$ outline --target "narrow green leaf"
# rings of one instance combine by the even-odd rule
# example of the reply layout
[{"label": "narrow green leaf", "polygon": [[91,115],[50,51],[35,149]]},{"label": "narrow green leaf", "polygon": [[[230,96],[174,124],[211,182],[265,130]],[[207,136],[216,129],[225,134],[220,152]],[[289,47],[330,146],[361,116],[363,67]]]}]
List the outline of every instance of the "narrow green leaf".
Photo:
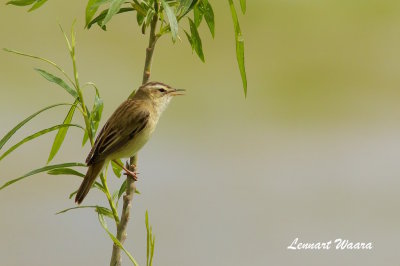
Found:
[{"label": "narrow green leaf", "polygon": [[193,1],[194,0],[181,0],[180,3],[179,9],[181,12],[182,13],[186,13],[189,9]]},{"label": "narrow green leaf", "polygon": [[244,92],[246,98],[247,95],[247,80],[245,68],[244,51],[244,41],[237,16],[236,10],[234,5],[233,0],[228,0],[230,5],[230,8],[234,25],[235,34],[236,48],[236,55],[240,72],[243,84]]},{"label": "narrow green leaf", "polygon": [[43,77],[49,81],[57,84],[63,88],[72,96],[76,99],[78,98],[78,96],[77,92],[68,85],[65,81],[58,77],[51,74],[46,71],[41,69],[35,68],[36,71],[40,73]]},{"label": "narrow green leaf", "polygon": [[185,35],[186,35],[189,42],[192,48],[192,52],[194,49],[194,47],[192,38],[189,33],[185,30],[184,29]]},{"label": "narrow green leaf", "polygon": [[112,0],[89,0],[86,7],[85,18],[85,28],[88,26],[89,22],[90,22],[100,6],[111,1]]},{"label": "narrow green leaf", "polygon": [[56,213],[56,215],[65,213],[71,210],[79,209],[88,208],[95,208],[98,206],[75,206],[77,207],[73,207],[65,209]]},{"label": "narrow green leaf", "polygon": [[152,266],[152,264],[154,253],[155,241],[155,237],[153,236],[152,227],[151,227],[149,222],[148,211],[146,210],[145,216],[145,220],[147,235],[147,250],[146,255],[147,261],[146,259],[147,264],[145,265],[149,266]]},{"label": "narrow green leaf", "polygon": [[[101,26],[102,24],[102,22],[106,16],[108,12],[108,9],[107,9],[103,11],[98,15],[98,16],[91,21],[89,23],[87,26],[88,29],[90,29],[92,25],[96,23],[104,30],[105,30],[105,26]],[[135,10],[132,8],[122,8],[116,13],[118,14],[127,12]]]},{"label": "narrow green leaf", "polygon": [[93,206],[78,206],[65,209],[56,213],[56,215],[68,212],[68,211],[73,210],[87,208],[95,208],[93,209],[102,208],[107,209],[107,208],[95,205]]},{"label": "narrow green leaf", "polygon": [[188,18],[190,25],[191,35],[192,45],[197,54],[202,61],[205,62],[204,56],[202,48],[202,43],[196,26],[194,22],[189,18]]},{"label": "narrow green leaf", "polygon": [[37,9],[42,6],[46,1],[47,3],[47,0],[37,0],[37,2],[27,11],[29,12]]},{"label": "narrow green leaf", "polygon": [[70,168],[56,168],[58,169],[53,169],[47,172],[47,174],[54,175],[72,175],[82,177],[82,178],[85,177],[85,174],[82,173]]},{"label": "narrow green leaf", "polygon": [[244,58],[244,41],[242,36],[240,35],[237,40],[236,45],[236,51],[237,59],[241,75],[245,96],[247,96],[247,80],[245,67]]},{"label": "narrow green leaf", "polygon": [[104,30],[106,29],[105,25],[104,27],[101,26],[102,22],[107,14],[108,10],[107,8],[106,10],[104,10],[97,16],[91,21],[88,23],[87,28],[90,29],[93,24],[97,23],[101,29],[102,28]]},{"label": "narrow green leaf", "polygon": [[25,138],[10,148],[0,156],[0,161],[8,155],[13,151],[23,144],[27,142],[40,136],[58,129],[65,127],[77,127],[82,129],[85,130],[84,128],[79,125],[71,124],[60,124],[62,125],[58,125],[45,129],[44,129],[29,136]]},{"label": "narrow green leaf", "polygon": [[[90,85],[94,88],[96,92],[93,107],[92,106],[92,111],[90,111],[86,108],[89,115],[90,127],[92,132],[91,136],[95,136],[101,119],[103,108],[103,101],[100,97],[99,91],[97,87],[94,83],[90,82],[89,82],[84,85]],[[85,133],[82,142],[82,146],[84,146],[88,139],[88,135],[86,131]]]},{"label": "narrow green leaf", "polygon": [[86,167],[86,165],[81,163],[77,163],[76,162],[72,163],[66,163],[53,165],[49,165],[44,167],[33,170],[22,176],[15,179],[9,181],[4,184],[0,187],[0,191],[1,190],[8,186],[25,178],[36,174],[39,173],[48,171],[54,169],[58,168],[71,167],[81,166]]},{"label": "narrow green leaf", "polygon": [[72,199],[73,196],[77,194],[78,190],[79,189],[75,190],[74,192],[70,193],[69,198],[70,199]]},{"label": "narrow green leaf", "polygon": [[139,12],[138,11],[136,17],[138,25],[141,26],[143,24],[145,17],[144,15]]},{"label": "narrow green leaf", "polygon": [[[86,130],[84,134],[82,142],[82,146],[84,146],[86,143],[88,139],[88,131]],[[91,113],[87,107],[86,105],[86,111],[88,115],[89,121],[91,121]],[[92,122],[90,122],[90,126],[92,130]],[[94,136],[93,134],[92,136]]]},{"label": "narrow green leaf", "polygon": [[5,4],[9,5],[22,6],[25,6],[33,4],[36,0],[12,0],[14,1],[10,1]]},{"label": "narrow green leaf", "polygon": [[[118,164],[113,161],[111,161],[112,169],[115,175],[119,178],[121,177],[121,173],[123,169]],[[121,164],[123,164],[121,160],[119,159],[116,160]]]},{"label": "narrow green leaf", "polygon": [[68,76],[64,70],[55,63],[47,59],[37,56],[20,52],[18,51],[12,50],[5,48],[3,48],[4,51],[12,53],[19,55],[24,56],[35,59],[43,61],[51,65],[56,68],[72,83],[73,83],[72,79]]},{"label": "narrow green leaf", "polygon": [[[63,142],[68,131],[68,127],[64,127],[59,129],[53,143],[52,148],[49,155],[47,163],[48,163],[52,160],[59,150]],[[64,120],[63,124],[70,124],[72,120],[76,107],[78,100],[75,100],[75,101],[74,105],[72,105],[65,119]]]},{"label": "narrow green leaf", "polygon": [[142,34],[145,35],[146,33],[146,25],[147,24],[143,23],[141,29]]},{"label": "narrow green leaf", "polygon": [[154,258],[155,241],[155,237],[154,235],[151,241],[151,250],[150,261],[149,266],[152,266],[153,256]]},{"label": "narrow green leaf", "polygon": [[60,104],[55,104],[44,108],[38,111],[25,119],[16,126],[3,137],[0,141],[0,150],[4,145],[15,133],[17,131],[28,122],[42,112],[55,107],[65,105],[70,105],[72,104],[62,103],[58,103]]},{"label": "narrow green leaf", "polygon": [[60,24],[59,23],[59,27],[64,36],[67,46],[71,56],[72,56],[72,51],[73,53],[72,49],[71,44],[65,32]]},{"label": "narrow green leaf", "polygon": [[215,28],[214,13],[211,4],[207,1],[203,6],[204,17],[208,26],[209,29],[211,33],[213,38],[214,38],[215,34]]},{"label": "narrow green leaf", "polygon": [[104,105],[103,106],[103,101],[97,91],[97,92],[95,95],[95,97],[93,107],[90,115],[90,119],[92,124],[91,129],[92,127],[92,136],[95,136],[100,122]]},{"label": "narrow green leaf", "polygon": [[120,199],[123,194],[126,190],[127,186],[127,184],[126,179],[122,184],[119,190],[118,195],[118,200]]},{"label": "narrow green leaf", "polygon": [[111,4],[105,17],[103,21],[102,22],[101,26],[105,26],[111,19],[115,14],[117,14],[125,0],[112,0]]},{"label": "narrow green leaf", "polygon": [[161,0],[162,5],[164,9],[168,19],[171,31],[172,37],[173,42],[175,42],[177,38],[178,32],[178,24],[177,19],[172,9],[165,0]]},{"label": "narrow green leaf", "polygon": [[104,215],[110,218],[114,219],[113,212],[109,209],[105,207],[97,206],[96,208],[96,212],[99,214]]},{"label": "narrow green leaf", "polygon": [[138,264],[131,254],[127,251],[117,238],[108,230],[107,224],[105,220],[103,215],[100,213],[98,213],[98,218],[101,225],[106,232],[113,241],[115,245],[122,249],[132,262],[135,266],[138,266]]},{"label": "narrow green leaf", "polygon": [[82,141],[82,147],[85,145],[88,140],[88,136],[87,131],[85,131]]},{"label": "narrow green leaf", "polygon": [[[142,19],[145,17],[148,12],[148,11],[150,8],[146,3],[146,2],[139,3],[138,1],[134,0],[135,1],[130,3],[133,9],[136,10],[138,16],[137,17],[137,21],[139,25],[139,26],[143,23]],[[143,18],[141,18],[142,16]]]},{"label": "narrow green leaf", "polygon": [[189,11],[193,9],[195,6],[196,5],[202,0],[194,0],[190,6],[189,9]]},{"label": "narrow green leaf", "polygon": [[193,10],[194,8],[201,0],[193,0],[190,5],[190,6],[185,12],[181,12],[181,14],[179,16],[179,20],[186,16],[189,12]]},{"label": "narrow green leaf", "polygon": [[115,191],[114,191],[112,195],[112,199],[115,204],[116,208],[118,208],[118,204],[117,200],[118,194],[118,190],[117,190]]},{"label": "narrow green leaf", "polygon": [[203,12],[200,6],[202,5],[199,4],[194,7],[194,22],[197,28],[198,28],[201,23],[201,22],[203,18]]},{"label": "narrow green leaf", "polygon": [[146,209],[145,218],[145,223],[146,227],[147,237],[146,236],[147,243],[146,248],[147,246],[146,253],[146,265],[149,266],[150,256],[150,239],[149,235],[150,235],[148,216],[148,212]]},{"label": "narrow green leaf", "polygon": [[246,10],[246,0],[240,0],[240,4],[241,8],[243,14],[245,14]]},{"label": "narrow green leaf", "polygon": [[[72,24],[70,32],[71,40],[71,57],[73,58],[71,58],[73,62],[73,66],[75,63],[75,55],[76,39],[76,33],[74,29],[74,25],[75,27],[76,20],[74,20]],[[76,71],[75,67],[74,66],[74,71]]]}]

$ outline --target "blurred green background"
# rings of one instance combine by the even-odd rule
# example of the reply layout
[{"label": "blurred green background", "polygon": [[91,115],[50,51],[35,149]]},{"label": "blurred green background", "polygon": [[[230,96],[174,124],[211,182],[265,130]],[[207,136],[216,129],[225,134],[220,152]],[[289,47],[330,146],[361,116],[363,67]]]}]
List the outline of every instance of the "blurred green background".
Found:
[{"label": "blurred green background", "polygon": [[[216,17],[216,39],[212,39],[205,25],[201,28],[206,64],[200,62],[185,40],[174,45],[168,36],[161,39],[156,48],[152,79],[187,89],[187,95],[174,100],[164,115],[152,139],[140,153],[138,189],[143,193],[135,198],[126,246],[143,266],[145,262],[145,234],[144,215],[147,208],[156,238],[155,265],[399,265],[398,238],[400,231],[399,198],[400,112],[400,1],[380,0],[349,1],[337,0],[254,0],[248,2],[247,15],[239,17],[244,35],[249,88],[248,97],[244,99],[235,57],[233,28],[227,1],[212,1]],[[114,18],[105,33],[96,27],[88,31],[83,29],[85,1],[59,1],[51,0],[36,12],[26,13],[26,9],[2,5],[0,9],[0,46],[40,55],[71,69],[65,44],[57,23],[67,29],[77,17],[77,59],[81,81],[95,81],[105,101],[104,119],[140,84],[147,38],[140,34],[133,15],[128,13]],[[79,186],[80,180],[74,177],[37,175],[0,191],[0,265],[108,265],[112,244],[98,223],[95,212],[80,210],[57,216],[53,213],[75,205],[67,196]],[[51,103],[64,102],[69,96],[61,89],[49,83],[34,71],[33,67],[51,69],[37,61],[0,51],[0,137],[30,114]],[[1,183],[45,164],[54,134],[30,143],[0,162],[0,179]],[[373,251],[289,251],[285,248],[297,237],[304,242],[330,241],[339,238],[373,243]],[[72,129],[54,162],[83,161],[89,149],[88,145],[81,149],[81,132]],[[41,115],[13,137],[14,142],[30,133],[62,121],[67,110],[60,108]],[[98,192],[92,191],[84,203],[107,202]],[[111,188],[117,188],[121,181],[110,177]],[[126,256],[123,265],[130,265]]]}]

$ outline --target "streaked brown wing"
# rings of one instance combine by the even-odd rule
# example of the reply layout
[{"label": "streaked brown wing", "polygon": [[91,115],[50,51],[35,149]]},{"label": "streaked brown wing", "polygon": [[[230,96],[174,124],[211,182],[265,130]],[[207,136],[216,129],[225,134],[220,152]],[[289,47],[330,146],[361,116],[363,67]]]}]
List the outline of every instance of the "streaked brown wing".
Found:
[{"label": "streaked brown wing", "polygon": [[93,147],[86,160],[86,164],[90,165],[98,161],[106,159],[111,154],[120,149],[137,134],[145,128],[149,119],[150,114],[148,110],[142,106],[139,108],[142,103],[141,102],[128,99],[118,107],[103,127],[98,136]]}]

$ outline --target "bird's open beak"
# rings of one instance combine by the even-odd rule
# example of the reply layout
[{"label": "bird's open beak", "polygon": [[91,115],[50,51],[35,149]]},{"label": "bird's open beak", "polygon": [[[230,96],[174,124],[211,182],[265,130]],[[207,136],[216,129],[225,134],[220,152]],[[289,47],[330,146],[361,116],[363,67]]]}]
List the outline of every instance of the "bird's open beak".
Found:
[{"label": "bird's open beak", "polygon": [[173,96],[184,95],[185,93],[185,89],[172,89],[170,92],[171,95]]}]

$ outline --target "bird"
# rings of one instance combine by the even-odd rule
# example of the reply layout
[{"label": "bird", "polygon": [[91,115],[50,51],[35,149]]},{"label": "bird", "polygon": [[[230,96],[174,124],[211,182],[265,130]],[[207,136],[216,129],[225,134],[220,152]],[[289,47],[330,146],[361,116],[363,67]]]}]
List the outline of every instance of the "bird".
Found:
[{"label": "bird", "polygon": [[106,165],[111,161],[113,161],[120,165],[126,172],[126,174],[131,176],[137,181],[136,174],[130,171],[118,162],[118,159],[132,157],[145,145],[154,131],[161,115],[166,108],[173,97],[179,95],[183,95],[185,90],[173,88],[166,84],[159,82],[148,82],[138,88],[135,94],[123,102],[113,113],[104,125],[97,137],[86,159],[88,170],[76,194],[75,201],[78,204],[82,203],[96,179]]}]

